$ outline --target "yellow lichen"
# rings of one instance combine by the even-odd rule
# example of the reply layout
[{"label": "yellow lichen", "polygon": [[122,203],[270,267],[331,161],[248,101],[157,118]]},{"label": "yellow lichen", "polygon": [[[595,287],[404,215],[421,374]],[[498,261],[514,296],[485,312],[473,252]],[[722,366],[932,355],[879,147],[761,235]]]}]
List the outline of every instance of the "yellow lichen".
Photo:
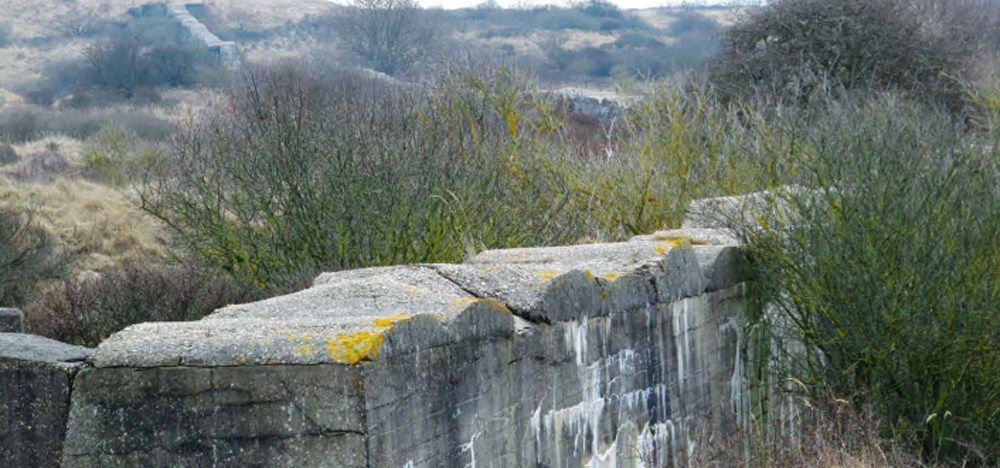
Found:
[{"label": "yellow lichen", "polygon": [[655,247],[654,251],[659,254],[661,254],[665,253],[670,249],[670,245],[659,244]]},{"label": "yellow lichen", "polygon": [[398,314],[390,317],[377,318],[373,320],[373,325],[377,328],[391,328],[394,324],[398,322],[406,319],[411,316],[404,314]]},{"label": "yellow lichen", "polygon": [[539,278],[540,276],[541,281],[548,281],[557,276],[561,274],[562,272],[554,270],[548,270],[541,272]]},{"label": "yellow lichen", "polygon": [[658,231],[651,237],[656,241],[665,241],[672,246],[680,245],[685,241],[692,245],[707,245],[713,243],[709,240],[692,236],[682,233],[685,231]]},{"label": "yellow lichen", "polygon": [[478,302],[486,304],[499,311],[504,312],[509,312],[506,306],[497,300],[490,298],[482,299]]},{"label": "yellow lichen", "polygon": [[376,359],[382,344],[384,333],[392,328],[398,322],[410,317],[404,314],[400,314],[395,316],[373,319],[372,329],[357,331],[349,334],[341,333],[334,339],[325,340],[327,355],[337,361],[348,364],[356,364],[364,360]]},{"label": "yellow lichen", "polygon": [[327,345],[326,348],[327,355],[337,361],[349,364],[356,364],[363,360],[376,358],[383,340],[383,330],[377,330],[373,331],[360,331],[349,334],[340,334],[336,339],[326,340]]},{"label": "yellow lichen", "polygon": [[479,298],[473,297],[463,297],[461,298],[457,298],[450,301],[450,307],[453,311],[457,311],[465,308],[466,307],[479,301]]},{"label": "yellow lichen", "polygon": [[621,277],[621,273],[614,272],[603,275],[604,278],[610,281],[613,281]]}]

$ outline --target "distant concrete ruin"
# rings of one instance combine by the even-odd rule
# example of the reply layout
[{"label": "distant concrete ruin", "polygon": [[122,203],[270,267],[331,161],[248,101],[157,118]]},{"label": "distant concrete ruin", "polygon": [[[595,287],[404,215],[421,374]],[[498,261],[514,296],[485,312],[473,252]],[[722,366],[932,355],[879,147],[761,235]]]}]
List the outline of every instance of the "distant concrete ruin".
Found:
[{"label": "distant concrete ruin", "polygon": [[205,46],[217,56],[223,66],[229,69],[236,69],[240,63],[240,57],[235,42],[222,40],[214,34],[202,23],[190,13],[188,6],[205,6],[200,2],[178,2],[167,4],[167,14],[181,24],[188,32],[193,40]]}]

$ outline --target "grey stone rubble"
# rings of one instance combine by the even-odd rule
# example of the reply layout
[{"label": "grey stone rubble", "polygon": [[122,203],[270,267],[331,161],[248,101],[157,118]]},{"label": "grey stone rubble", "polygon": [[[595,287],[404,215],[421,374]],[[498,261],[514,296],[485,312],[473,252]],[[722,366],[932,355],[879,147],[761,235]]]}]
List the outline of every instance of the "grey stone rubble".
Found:
[{"label": "grey stone rubble", "polygon": [[202,23],[193,16],[188,9],[188,5],[203,5],[203,3],[194,1],[167,4],[167,13],[183,26],[194,40],[203,45],[216,54],[223,65],[232,69],[239,66],[239,52],[236,46],[235,42],[222,40],[214,34]]},{"label": "grey stone rubble", "polygon": [[[323,274],[305,291],[254,303],[223,308],[198,322],[135,325],[106,340],[82,363],[66,363],[72,396],[61,455],[61,467],[477,467],[597,467],[682,466],[703,434],[722,436],[733,429],[744,394],[738,359],[738,317],[748,302],[739,272],[742,255],[726,231],[703,228],[661,232],[618,243],[483,252],[463,265],[418,265],[367,269]],[[0,395],[2,402],[47,398],[35,389]],[[12,457],[43,445],[29,443]],[[0,347],[0,360],[16,354]],[[9,466],[31,466],[16,458]]]}]

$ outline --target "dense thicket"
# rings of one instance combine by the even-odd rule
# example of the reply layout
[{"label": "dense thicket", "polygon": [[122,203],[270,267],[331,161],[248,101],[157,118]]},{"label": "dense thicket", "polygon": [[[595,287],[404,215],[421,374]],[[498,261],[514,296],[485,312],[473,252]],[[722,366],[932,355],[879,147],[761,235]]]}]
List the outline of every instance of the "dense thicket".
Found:
[{"label": "dense thicket", "polygon": [[995,8],[972,1],[938,2],[931,0],[920,2],[893,0],[778,0],[748,13],[722,36],[722,51],[712,67],[711,80],[721,93],[734,97],[763,92],[797,101],[807,101],[814,92],[832,89],[869,89],[906,91],[919,98],[955,108],[963,106],[964,84],[972,77],[974,59],[992,35],[993,24],[983,21]]}]

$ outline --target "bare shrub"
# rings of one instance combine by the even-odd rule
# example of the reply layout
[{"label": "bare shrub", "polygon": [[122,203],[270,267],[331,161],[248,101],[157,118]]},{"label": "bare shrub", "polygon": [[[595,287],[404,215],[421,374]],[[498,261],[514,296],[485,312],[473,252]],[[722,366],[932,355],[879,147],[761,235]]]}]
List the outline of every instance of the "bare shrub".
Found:
[{"label": "bare shrub", "polygon": [[84,7],[74,2],[68,12],[56,16],[50,25],[55,33],[70,37],[79,38],[90,37],[96,34],[104,28],[105,24],[103,20],[106,11],[102,8],[97,9]]},{"label": "bare shrub", "polygon": [[249,302],[263,297],[258,289],[237,283],[213,270],[201,268],[195,264],[169,265],[152,265],[146,262],[127,262],[119,269],[103,271],[74,280],[67,280],[49,289],[36,301],[25,308],[28,331],[61,341],[84,346],[95,346],[112,334],[134,324],[158,321],[182,321],[199,319],[218,308],[233,304]]},{"label": "bare shrub", "polygon": [[47,149],[37,153],[32,154],[25,158],[25,162],[5,174],[16,180],[24,182],[28,182],[51,181],[57,178],[72,173],[72,168],[68,160],[60,151],[56,150]]},{"label": "bare shrub", "polygon": [[380,77],[348,74],[332,80],[317,81],[311,74],[288,68],[255,72],[231,92],[228,103],[209,121],[192,124],[178,133],[170,171],[143,185],[144,210],[166,222],[185,242],[222,269],[264,285],[281,285],[301,272],[417,262],[462,260],[473,245],[506,246],[527,242],[545,244],[568,239],[568,224],[553,220],[566,213],[568,193],[559,180],[534,160],[544,154],[547,117],[537,111],[545,108],[517,76],[496,74],[485,78],[456,74],[439,84],[434,93],[404,87]]},{"label": "bare shrub", "polygon": [[40,282],[58,277],[65,270],[61,255],[56,251],[54,241],[50,234],[35,224],[32,210],[6,205],[0,205],[0,304],[7,306],[22,306],[33,296]]},{"label": "bare shrub", "polygon": [[20,159],[20,158],[15,148],[8,143],[0,142],[0,166],[5,166],[17,163]]},{"label": "bare shrub", "polygon": [[0,136],[7,140],[17,143],[30,141],[41,136],[45,129],[41,114],[38,110],[30,107],[16,107],[3,110],[0,114]]}]

